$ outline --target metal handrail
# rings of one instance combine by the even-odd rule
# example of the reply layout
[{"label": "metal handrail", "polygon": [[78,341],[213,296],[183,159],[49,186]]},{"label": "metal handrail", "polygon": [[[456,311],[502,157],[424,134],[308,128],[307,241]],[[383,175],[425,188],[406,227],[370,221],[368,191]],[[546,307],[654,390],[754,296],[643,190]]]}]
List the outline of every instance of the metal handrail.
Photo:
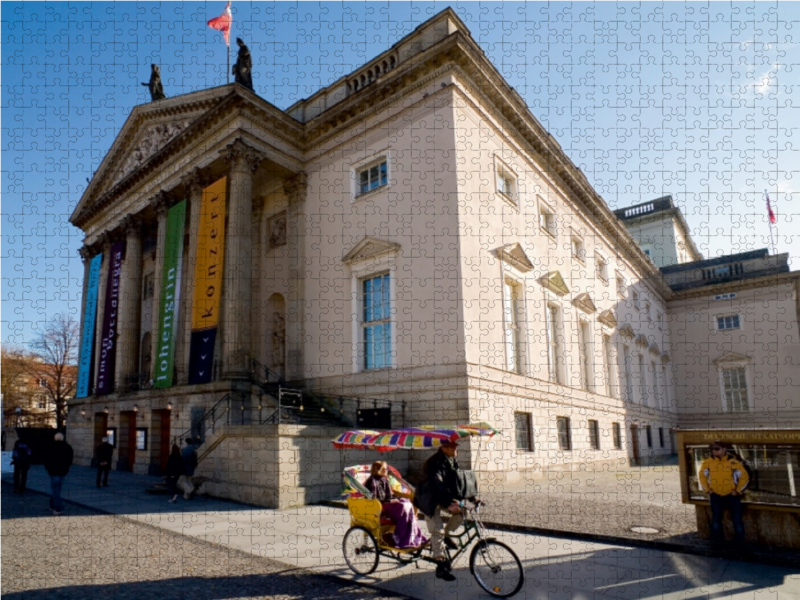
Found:
[{"label": "metal handrail", "polygon": [[[230,424],[230,420],[231,402],[236,394],[229,392],[219,400],[208,410],[203,414],[199,421],[202,432],[201,438],[205,439],[205,433],[210,427],[212,435],[216,430],[216,424],[218,419],[224,415],[227,417],[227,424]],[[190,437],[194,439],[194,434],[197,428],[191,427],[172,437],[171,444],[181,446],[181,440]],[[244,424],[244,410],[241,410],[242,416],[242,424]],[[227,405],[224,411],[220,410],[223,403]],[[210,424],[206,425],[207,421]]]}]

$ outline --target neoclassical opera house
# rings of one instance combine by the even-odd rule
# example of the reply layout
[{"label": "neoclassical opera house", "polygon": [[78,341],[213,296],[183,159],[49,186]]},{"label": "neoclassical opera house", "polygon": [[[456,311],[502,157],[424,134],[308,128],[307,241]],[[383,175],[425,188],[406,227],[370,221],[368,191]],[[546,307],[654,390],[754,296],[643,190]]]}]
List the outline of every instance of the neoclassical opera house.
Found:
[{"label": "neoclassical opera house", "polygon": [[[343,464],[372,458],[333,450],[329,440],[345,430],[487,420],[503,432],[486,445],[463,447],[459,458],[487,481],[502,482],[588,461],[618,463],[672,452],[669,430],[677,424],[681,397],[670,349],[667,303],[672,293],[661,272],[486,57],[455,13],[447,8],[364,66],[284,111],[236,83],[135,106],[70,218],[85,234],[79,394],[69,407],[68,434],[81,464],[91,464],[94,448],[105,434],[113,437],[116,468],[157,475],[162,471],[171,445],[190,435],[196,442],[208,493],[269,506],[289,506],[337,494]],[[424,456],[399,452],[390,457],[397,468],[411,472]]]}]

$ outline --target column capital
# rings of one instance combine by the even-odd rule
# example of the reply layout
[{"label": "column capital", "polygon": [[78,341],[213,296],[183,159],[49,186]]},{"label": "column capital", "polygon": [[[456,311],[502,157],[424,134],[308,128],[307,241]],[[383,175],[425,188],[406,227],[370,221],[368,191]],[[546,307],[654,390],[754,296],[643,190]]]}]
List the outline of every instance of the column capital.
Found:
[{"label": "column capital", "polygon": [[122,220],[120,227],[127,238],[141,236],[142,222],[140,215],[136,214],[127,214]]},{"label": "column capital", "polygon": [[163,190],[161,190],[155,194],[151,200],[150,203],[154,208],[159,218],[166,218],[170,203],[171,203],[171,199],[168,193]]},{"label": "column capital", "polygon": [[308,179],[306,172],[300,172],[294,176],[285,180],[283,184],[284,193],[286,194],[289,206],[302,203],[305,201],[307,193]]},{"label": "column capital", "polygon": [[112,232],[107,231],[103,231],[97,236],[97,240],[95,244],[97,246],[104,252],[110,248],[114,241],[114,236]]},{"label": "column capital", "polygon": [[229,165],[231,172],[243,172],[253,174],[265,157],[263,153],[253,148],[244,142],[241,138],[238,138],[226,147],[221,154],[223,158]]},{"label": "column capital", "polygon": [[91,247],[87,246],[84,246],[78,249],[78,253],[80,256],[83,263],[85,263],[91,260],[95,253]]},{"label": "column capital", "polygon": [[192,196],[194,193],[202,191],[202,189],[208,185],[210,179],[210,175],[207,169],[203,168],[195,167],[181,177],[181,182],[184,187],[187,196]]}]

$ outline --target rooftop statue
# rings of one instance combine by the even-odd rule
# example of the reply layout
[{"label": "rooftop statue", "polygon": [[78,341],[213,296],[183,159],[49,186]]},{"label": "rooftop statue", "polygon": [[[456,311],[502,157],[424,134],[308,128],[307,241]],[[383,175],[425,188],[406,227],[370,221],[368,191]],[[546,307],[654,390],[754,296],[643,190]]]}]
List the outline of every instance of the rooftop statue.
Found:
[{"label": "rooftop statue", "polygon": [[151,101],[161,100],[166,98],[164,92],[160,74],[160,68],[155,64],[151,64],[151,72],[150,81],[147,83],[142,83],[143,86],[148,87],[151,95]]},{"label": "rooftop statue", "polygon": [[249,50],[241,38],[237,38],[236,41],[239,47],[237,60],[232,69],[232,73],[234,76],[234,81],[242,85],[248,89],[254,92],[252,80],[252,58]]}]

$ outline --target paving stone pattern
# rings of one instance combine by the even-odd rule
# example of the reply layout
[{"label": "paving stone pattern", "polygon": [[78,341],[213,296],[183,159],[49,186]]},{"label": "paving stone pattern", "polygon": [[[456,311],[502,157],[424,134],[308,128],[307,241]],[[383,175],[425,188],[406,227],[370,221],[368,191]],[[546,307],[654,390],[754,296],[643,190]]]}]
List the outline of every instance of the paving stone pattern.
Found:
[{"label": "paving stone pattern", "polygon": [[112,598],[116,600],[139,600],[152,598],[197,600],[231,598],[239,600],[270,598],[275,600],[302,598],[322,600],[348,598],[376,600],[404,597],[308,571],[276,561],[257,557],[234,549],[187,537],[115,515],[103,515],[67,502],[68,512],[58,518],[44,512],[48,496],[30,491],[24,496],[12,495],[12,485],[2,482],[2,572],[1,592],[4,600],[75,599]]}]

